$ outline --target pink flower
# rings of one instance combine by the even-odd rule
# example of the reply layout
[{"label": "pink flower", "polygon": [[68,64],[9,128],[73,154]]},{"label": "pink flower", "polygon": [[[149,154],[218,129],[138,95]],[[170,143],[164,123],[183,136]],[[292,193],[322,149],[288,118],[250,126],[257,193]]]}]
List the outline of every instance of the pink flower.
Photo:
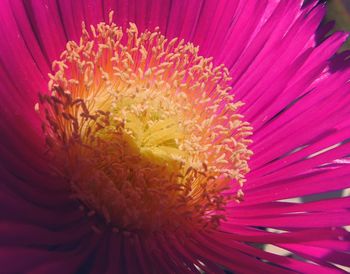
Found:
[{"label": "pink flower", "polygon": [[[0,268],[3,273],[226,273],[226,269],[238,273],[344,273],[338,266],[350,266],[349,235],[344,226],[350,225],[349,197],[319,198],[310,202],[296,203],[287,199],[339,191],[350,187],[349,173],[350,135],[349,52],[336,53],[348,36],[339,32],[327,37],[329,25],[319,26],[326,10],[318,1],[284,0],[165,1],[161,0],[101,1],[6,0],[0,2],[1,64],[0,99],[0,175]],[[265,243],[289,251],[293,256],[282,256],[263,249]]]}]

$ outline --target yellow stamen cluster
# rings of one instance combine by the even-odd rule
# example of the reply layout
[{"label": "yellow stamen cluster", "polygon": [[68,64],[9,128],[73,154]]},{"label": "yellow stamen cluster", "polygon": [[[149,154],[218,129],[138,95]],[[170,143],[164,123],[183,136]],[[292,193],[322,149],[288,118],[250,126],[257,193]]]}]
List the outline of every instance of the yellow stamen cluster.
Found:
[{"label": "yellow stamen cluster", "polygon": [[70,181],[77,198],[91,210],[90,214],[97,213],[117,229],[127,231],[158,231],[164,229],[199,229],[205,227],[216,227],[224,216],[225,204],[230,201],[242,199],[242,191],[233,196],[226,193],[227,189],[243,185],[244,177],[249,170],[247,162],[251,154],[247,147],[250,141],[247,137],[251,134],[251,128],[237,112],[241,102],[234,102],[228,83],[230,75],[224,65],[215,67],[211,60],[198,55],[198,47],[177,39],[169,41],[158,31],[139,33],[134,23],[126,31],[112,23],[112,13],[109,24],[101,23],[88,31],[83,23],[83,34],[79,43],[69,41],[60,61],[53,62],[54,75],[50,75],[49,94],[40,95],[40,101],[36,108],[44,117],[44,132],[59,173]]}]

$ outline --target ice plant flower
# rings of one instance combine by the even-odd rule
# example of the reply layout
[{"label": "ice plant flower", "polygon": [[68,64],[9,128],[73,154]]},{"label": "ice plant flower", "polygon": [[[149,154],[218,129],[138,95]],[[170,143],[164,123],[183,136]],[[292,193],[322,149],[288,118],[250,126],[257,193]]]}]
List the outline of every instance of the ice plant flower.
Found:
[{"label": "ice plant flower", "polygon": [[[343,267],[349,266],[349,234],[345,227],[350,224],[349,197],[315,198],[310,202],[296,202],[289,199],[349,189],[350,121],[349,100],[350,52],[336,53],[348,36],[340,32],[327,37],[330,25],[320,25],[326,8],[315,1],[290,0],[154,1],[143,0],[125,1],[25,1],[0,1],[1,63],[0,140],[1,177],[0,206],[0,273],[224,273],[228,270],[237,273],[344,273]],[[288,252],[290,256],[283,256],[263,247],[267,244]]]}]

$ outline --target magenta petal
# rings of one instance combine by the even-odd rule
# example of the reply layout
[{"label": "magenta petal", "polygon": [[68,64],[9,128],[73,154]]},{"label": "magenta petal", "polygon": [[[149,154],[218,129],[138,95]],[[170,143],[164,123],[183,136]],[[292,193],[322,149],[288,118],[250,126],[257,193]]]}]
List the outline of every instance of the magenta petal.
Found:
[{"label": "magenta petal", "polygon": [[[82,243],[76,246],[72,249],[68,251],[50,251],[43,249],[32,247],[18,247],[2,246],[0,249],[0,260],[1,270],[5,273],[59,273],[70,271],[76,272],[86,260],[86,259],[95,247],[96,243],[96,237],[90,237],[85,239]],[[59,269],[62,272],[58,272]],[[49,271],[51,272],[44,272]]]},{"label": "magenta petal", "polygon": [[[33,55],[39,57],[38,61],[41,65],[44,61],[38,46],[35,46],[36,42],[31,46],[27,46],[27,42],[33,42],[33,36],[31,40],[23,40],[31,38],[23,38],[21,34],[21,30],[17,24],[10,6],[7,1],[0,2],[0,34],[2,38],[2,42],[0,46],[0,70],[1,74],[0,89],[2,95],[2,99],[0,103],[2,112],[8,109],[17,113],[21,110],[25,113],[29,109],[33,111],[34,101],[37,97],[37,91],[44,89],[47,85],[47,76],[42,74],[46,64],[39,68],[35,60],[33,60]],[[31,116],[34,116],[32,112]],[[6,45],[11,45],[10,47]]]},{"label": "magenta petal", "polygon": [[[57,4],[55,1],[44,0],[43,2],[34,1],[25,3],[25,7],[28,13],[28,16],[39,43],[41,49],[47,58],[50,63],[57,59],[63,50],[64,50],[67,39],[61,19]],[[56,35],[51,35],[54,33]]]},{"label": "magenta petal", "polygon": [[277,216],[277,215],[294,213],[303,212],[328,212],[341,211],[347,208],[350,208],[350,197],[343,197],[345,198],[326,199],[319,201],[312,202],[306,203],[295,203],[277,202],[273,202],[264,204],[260,204],[258,209],[255,205],[253,206],[244,206],[238,207],[233,206],[232,211],[233,209],[235,217],[247,217],[270,216]]},{"label": "magenta petal", "polygon": [[348,225],[350,224],[350,212],[335,212],[331,213],[313,213],[312,215],[307,213],[303,214],[288,215],[284,216],[266,217],[243,218],[237,219],[229,218],[230,223],[239,225],[254,226],[258,226],[278,228],[282,229],[295,228],[319,228],[332,226],[337,227]]},{"label": "magenta petal", "polygon": [[121,255],[122,247],[122,240],[121,235],[113,235],[111,238],[110,246],[109,247],[107,256],[108,258],[108,263],[106,271],[107,274],[112,274],[116,273],[117,274],[121,274],[123,273],[122,264],[122,253]]},{"label": "magenta petal", "polygon": [[25,273],[32,274],[44,274],[48,273],[57,274],[64,272],[65,273],[79,273],[79,269],[85,266],[83,265],[88,263],[86,260],[93,251],[96,245],[96,237],[92,237],[85,239],[84,243],[79,245],[72,250],[64,252],[45,252],[48,254],[52,253],[57,256],[52,256],[38,264],[33,267],[27,269],[31,269]]},{"label": "magenta petal", "polygon": [[345,266],[350,266],[350,254],[342,253],[325,248],[313,247],[302,245],[285,244],[283,245],[279,245],[282,247],[306,258],[309,258],[319,263],[326,262],[330,262],[338,264]]},{"label": "magenta petal", "polygon": [[97,246],[93,255],[94,259],[93,259],[91,267],[89,267],[89,273],[94,274],[105,273],[105,272],[107,268],[108,257],[104,255],[108,252],[110,243],[111,241],[111,237],[110,233],[105,233],[100,239],[98,246]]},{"label": "magenta petal", "polygon": [[49,230],[41,227],[23,223],[6,222],[2,221],[4,222],[0,222],[0,232],[2,236],[0,240],[0,244],[3,246],[8,245],[8,246],[19,245],[41,245],[43,246],[72,244],[80,240],[89,233],[91,233],[91,229],[87,225],[81,226],[75,226],[71,228],[66,228],[60,231]]},{"label": "magenta petal", "polygon": [[[0,33],[2,40],[0,47],[0,133],[0,184],[0,273],[15,273],[118,273],[224,273],[223,266],[237,273],[344,273],[333,264],[349,265],[350,233],[343,228],[350,224],[349,197],[326,199],[312,202],[294,203],[282,201],[286,199],[340,190],[350,187],[349,175],[350,97],[350,52],[336,53],[347,38],[348,34],[338,33],[325,37],[331,25],[319,27],[326,9],[315,0],[208,0],[204,1],[158,0],[42,0],[38,1],[0,0]],[[115,11],[113,21],[124,28],[131,22],[135,22],[141,32],[158,26],[167,39],[178,37],[199,46],[201,54],[207,57],[213,56],[214,64],[224,63],[231,72],[234,97],[246,103],[239,110],[253,127],[253,142],[250,148],[254,153],[249,165],[251,169],[244,186],[245,200],[240,203],[232,202],[227,204],[225,216],[217,230],[195,230],[186,239],[176,232],[161,231],[145,235],[112,229],[101,222],[103,229],[97,230],[78,202],[72,198],[69,180],[54,176],[55,167],[43,153],[45,149],[40,120],[34,110],[38,92],[46,90],[52,61],[58,58],[69,40],[79,41],[82,20],[88,26],[109,20],[109,11]],[[257,247],[268,243],[285,249],[302,258],[285,257],[267,252]],[[227,190],[227,194],[236,194],[235,188]]]}]

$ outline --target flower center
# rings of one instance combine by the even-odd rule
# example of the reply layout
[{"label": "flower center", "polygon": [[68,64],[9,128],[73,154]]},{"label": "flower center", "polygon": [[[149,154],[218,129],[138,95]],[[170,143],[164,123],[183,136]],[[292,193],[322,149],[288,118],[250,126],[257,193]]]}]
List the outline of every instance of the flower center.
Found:
[{"label": "flower center", "polygon": [[53,62],[54,75],[50,75],[49,94],[40,95],[36,109],[42,114],[44,133],[58,173],[69,181],[76,196],[90,211],[89,215],[96,213],[117,229],[127,231],[152,231],[180,229],[200,229],[206,227],[216,227],[224,217],[225,205],[234,200],[239,201],[242,197],[241,187],[245,181],[244,176],[249,170],[247,162],[251,154],[247,147],[250,142],[247,138],[251,133],[251,128],[236,111],[242,103],[234,102],[229,83],[229,73],[223,65],[215,67],[210,60],[198,55],[198,47],[177,39],[169,41],[158,31],[140,33],[133,23],[126,31],[112,23],[112,12],[109,24],[101,23],[87,31],[83,22],[83,34],[79,43],[69,41],[60,61]]}]

